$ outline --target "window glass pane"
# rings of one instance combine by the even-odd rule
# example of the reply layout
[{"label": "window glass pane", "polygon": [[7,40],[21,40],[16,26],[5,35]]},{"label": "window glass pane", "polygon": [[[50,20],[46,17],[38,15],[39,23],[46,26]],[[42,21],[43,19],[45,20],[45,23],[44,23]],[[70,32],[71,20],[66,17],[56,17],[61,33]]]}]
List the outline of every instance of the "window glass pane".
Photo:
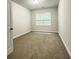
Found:
[{"label": "window glass pane", "polygon": [[36,21],[36,25],[43,25],[43,21]]},{"label": "window glass pane", "polygon": [[44,19],[47,20],[51,20],[51,14],[49,13],[44,13]]},{"label": "window glass pane", "polygon": [[36,14],[36,25],[51,25],[51,13],[47,12],[46,13],[42,13]]},{"label": "window glass pane", "polygon": [[39,13],[41,14],[36,14],[36,20],[51,20],[51,13]]},{"label": "window glass pane", "polygon": [[36,25],[51,25],[51,21],[36,21]]},{"label": "window glass pane", "polygon": [[44,23],[42,24],[47,25],[51,25],[51,21],[44,21]]}]

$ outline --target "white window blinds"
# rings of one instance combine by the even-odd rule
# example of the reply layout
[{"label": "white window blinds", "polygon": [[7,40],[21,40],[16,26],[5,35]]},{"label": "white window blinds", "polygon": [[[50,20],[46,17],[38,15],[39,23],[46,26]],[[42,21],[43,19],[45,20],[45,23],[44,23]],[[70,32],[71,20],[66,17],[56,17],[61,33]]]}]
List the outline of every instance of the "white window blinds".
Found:
[{"label": "white window blinds", "polygon": [[49,12],[45,12],[47,13],[42,13],[36,14],[36,25],[51,25],[51,13]]}]

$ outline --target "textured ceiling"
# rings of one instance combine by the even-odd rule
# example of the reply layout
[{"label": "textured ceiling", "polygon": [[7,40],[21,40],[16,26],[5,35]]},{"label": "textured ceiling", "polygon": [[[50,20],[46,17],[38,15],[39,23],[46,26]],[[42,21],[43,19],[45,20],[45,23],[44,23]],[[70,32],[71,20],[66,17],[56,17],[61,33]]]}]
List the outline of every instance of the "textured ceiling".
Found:
[{"label": "textured ceiling", "polygon": [[44,8],[57,7],[58,7],[59,1],[60,0],[39,0],[39,3],[34,4],[33,1],[34,0],[11,0],[25,7],[26,8],[28,8],[32,10],[37,9]]}]

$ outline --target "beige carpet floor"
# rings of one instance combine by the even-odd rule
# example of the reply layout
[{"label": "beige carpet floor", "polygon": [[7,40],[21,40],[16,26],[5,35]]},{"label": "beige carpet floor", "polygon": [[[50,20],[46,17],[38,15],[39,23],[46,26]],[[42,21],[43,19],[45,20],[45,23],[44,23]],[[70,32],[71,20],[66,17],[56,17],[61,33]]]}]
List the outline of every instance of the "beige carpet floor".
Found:
[{"label": "beige carpet floor", "polygon": [[14,40],[14,52],[9,55],[8,55],[7,59],[70,59],[70,58],[61,40],[58,34],[56,33],[47,33],[35,32],[31,32],[15,39]]}]

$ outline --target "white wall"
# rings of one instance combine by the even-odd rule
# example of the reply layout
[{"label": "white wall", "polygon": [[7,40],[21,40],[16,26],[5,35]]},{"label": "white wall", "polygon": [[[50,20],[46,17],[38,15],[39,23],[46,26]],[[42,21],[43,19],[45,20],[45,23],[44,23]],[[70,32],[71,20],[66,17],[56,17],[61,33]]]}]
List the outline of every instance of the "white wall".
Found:
[{"label": "white wall", "polygon": [[31,30],[31,11],[30,10],[25,8],[20,5],[15,3],[16,2],[12,2],[12,13],[13,27],[13,38],[15,38],[26,33],[30,32]]},{"label": "white wall", "polygon": [[[38,31],[51,32],[58,32],[58,9],[56,8],[48,8],[50,9],[45,9],[33,10],[32,13],[32,31]],[[44,12],[51,12],[52,16],[52,25],[50,26],[41,26],[35,25],[35,14],[39,13],[43,13]]]},{"label": "white wall", "polygon": [[70,7],[71,9],[70,4],[71,1],[69,0],[60,0],[59,6],[58,9],[58,16],[59,20],[58,18],[59,25],[58,23],[59,27],[58,30],[59,34],[62,39],[64,44],[65,44],[65,48],[66,47],[69,54],[70,56],[71,48],[71,17],[70,13],[71,15],[70,10],[71,12]]}]

